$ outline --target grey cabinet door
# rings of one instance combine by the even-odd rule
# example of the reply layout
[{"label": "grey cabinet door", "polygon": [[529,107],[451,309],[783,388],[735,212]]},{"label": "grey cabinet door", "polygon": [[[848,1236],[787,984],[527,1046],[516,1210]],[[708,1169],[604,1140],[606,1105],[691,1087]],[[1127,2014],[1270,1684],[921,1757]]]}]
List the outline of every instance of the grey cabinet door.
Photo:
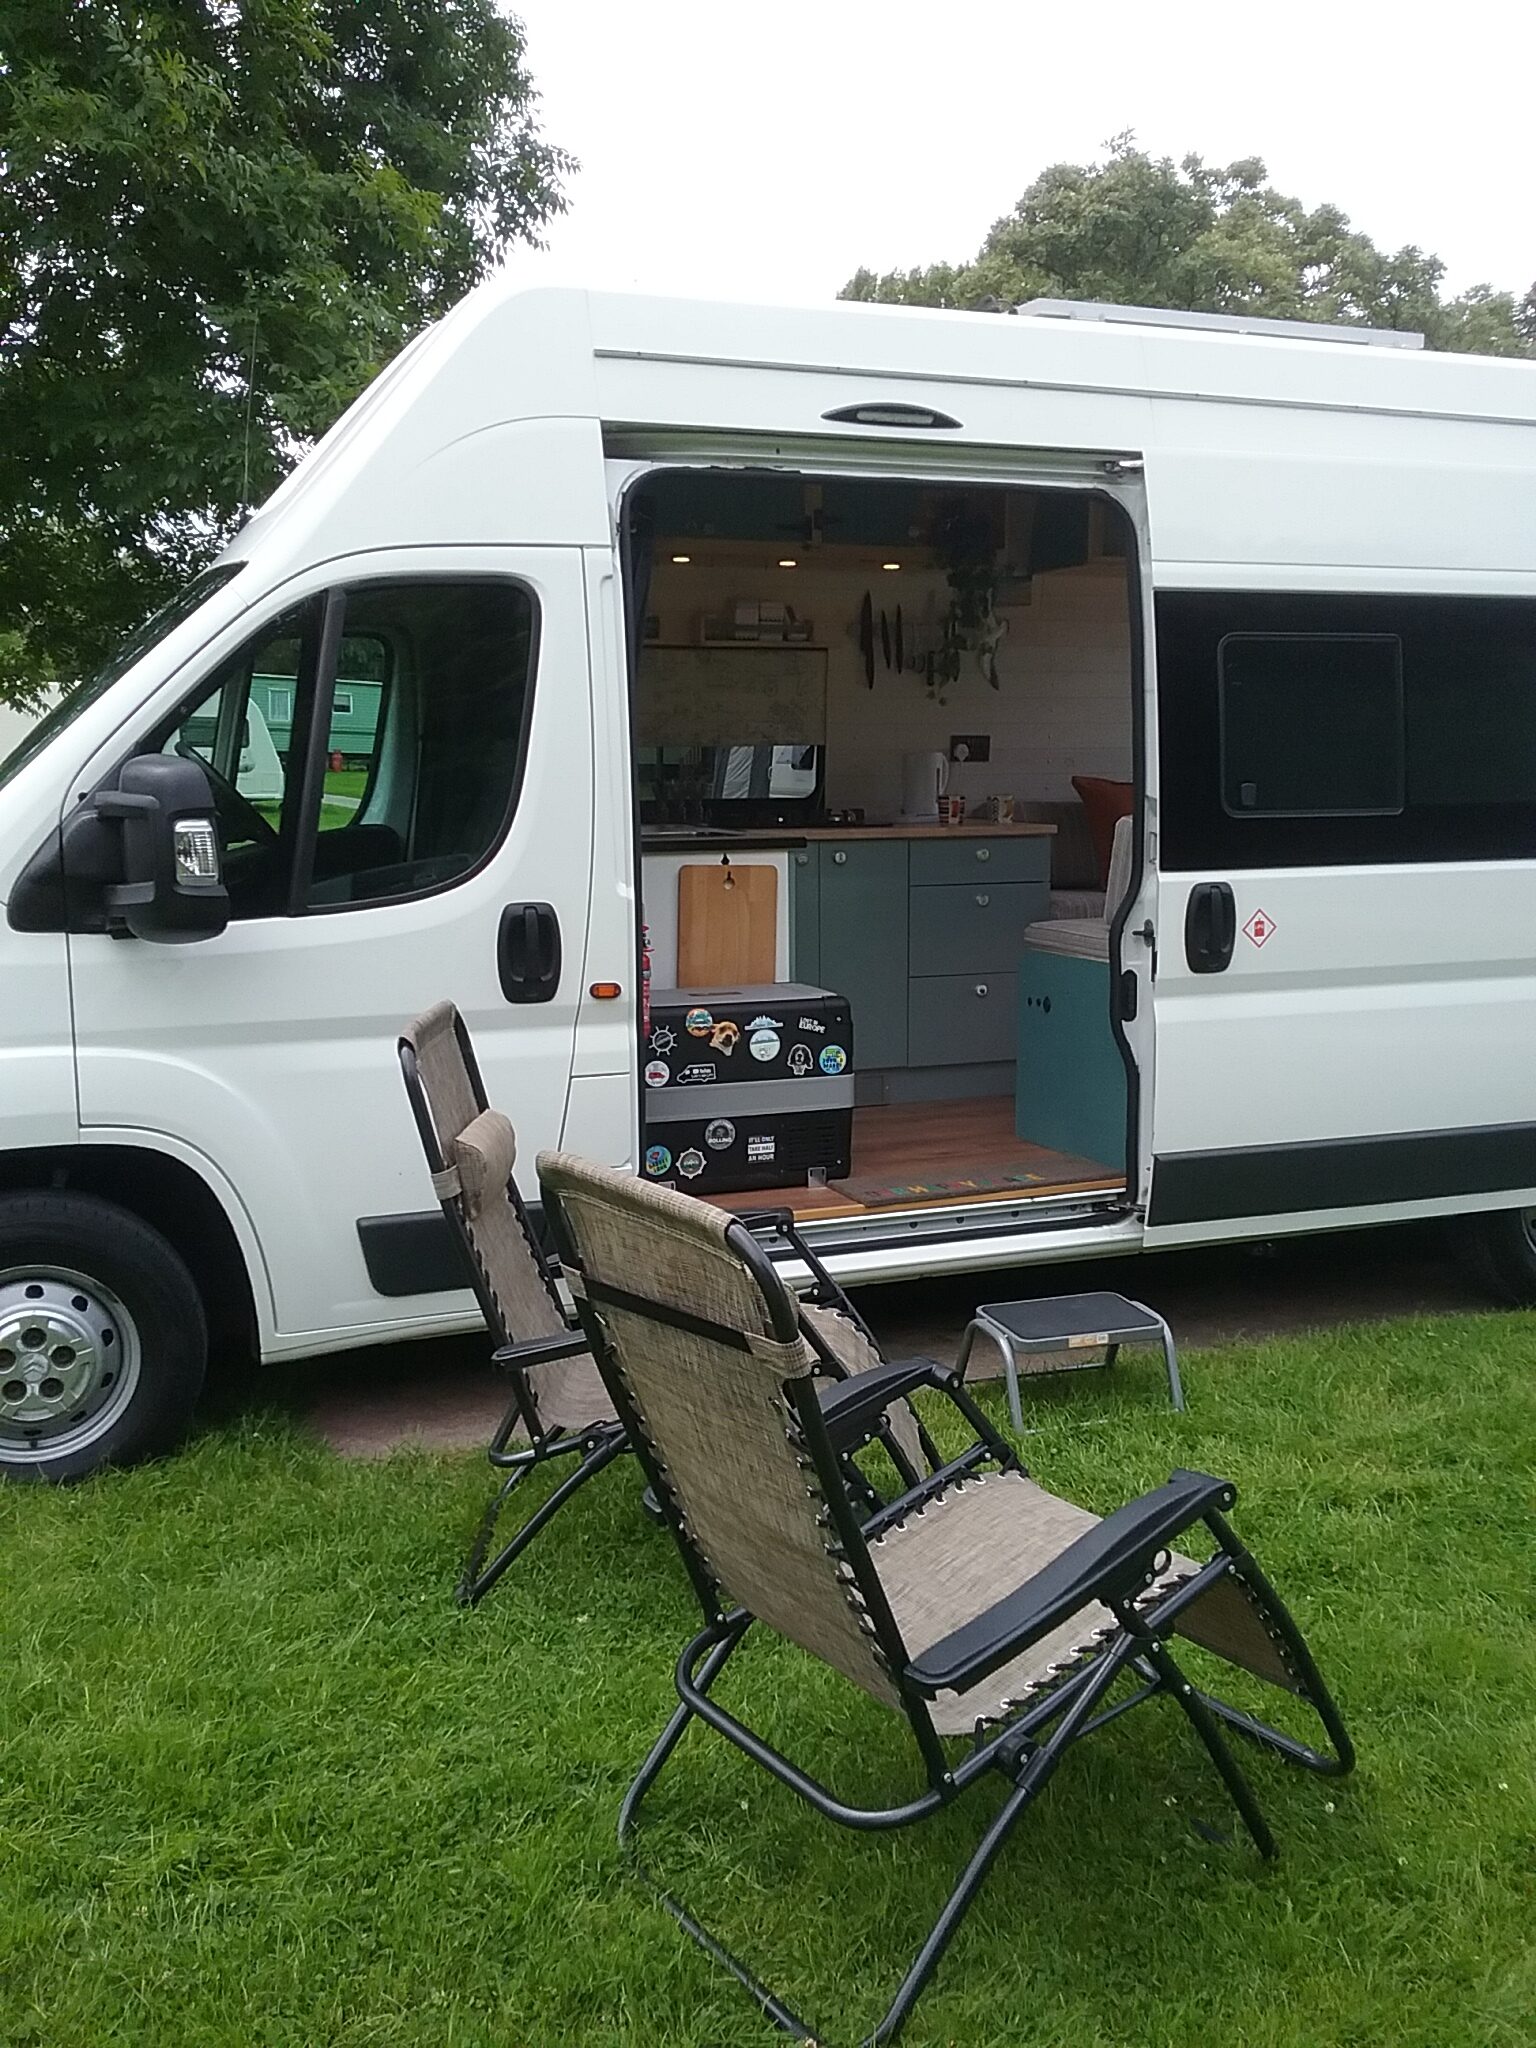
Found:
[{"label": "grey cabinet door", "polygon": [[854,1070],[900,1067],[907,1063],[908,900],[908,845],[865,842],[838,844],[818,844],[820,909],[819,985],[846,996],[853,1007]]},{"label": "grey cabinet door", "polygon": [[913,887],[910,893],[909,951],[913,977],[1011,971],[1017,969],[1027,928],[1049,916],[1049,893],[1045,882],[992,884],[980,887],[932,886]]},{"label": "grey cabinet door", "polygon": [[821,986],[820,903],[818,846],[814,845],[791,851],[789,857],[789,903],[791,979],[814,986]]},{"label": "grey cabinet door", "polygon": [[912,981],[910,993],[910,1047],[913,1066],[959,1065],[1002,1062],[1014,1059],[1016,1035],[1017,973],[931,977]]}]

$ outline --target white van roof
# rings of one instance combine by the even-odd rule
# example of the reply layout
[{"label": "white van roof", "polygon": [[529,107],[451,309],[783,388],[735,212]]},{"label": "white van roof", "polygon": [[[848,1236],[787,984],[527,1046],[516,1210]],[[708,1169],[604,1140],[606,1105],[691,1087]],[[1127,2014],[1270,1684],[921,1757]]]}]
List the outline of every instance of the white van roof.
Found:
[{"label": "white van roof", "polygon": [[[602,456],[732,446],[772,459],[931,467],[940,460],[963,469],[979,451],[1062,451],[1146,461],[1153,559],[1163,582],[1310,581],[1358,569],[1372,577],[1536,578],[1536,363],[1382,346],[1335,346],[1297,325],[1259,333],[1152,318],[1063,318],[1055,307],[1006,316],[833,301],[815,307],[759,306],[519,284],[507,274],[488,281],[404,351],[237,539],[230,556],[309,546],[318,524],[339,552],[403,542],[611,544]],[[954,423],[933,431],[829,417],[882,402],[924,408]]]}]

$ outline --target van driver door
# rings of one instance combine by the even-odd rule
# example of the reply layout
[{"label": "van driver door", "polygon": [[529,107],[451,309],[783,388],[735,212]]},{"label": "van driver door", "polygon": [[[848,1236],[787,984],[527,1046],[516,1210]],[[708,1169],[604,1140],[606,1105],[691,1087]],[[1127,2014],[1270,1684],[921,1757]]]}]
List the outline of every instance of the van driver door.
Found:
[{"label": "van driver door", "polygon": [[581,554],[573,548],[439,548],[372,554],[299,577],[257,606],[160,695],[147,726],[93,766],[102,775],[126,754],[168,749],[197,756],[209,774],[221,825],[232,920],[219,937],[176,947],[83,933],[70,938],[81,1122],[91,1136],[176,1150],[245,1209],[264,1253],[275,1348],[302,1350],[306,1336],[363,1335],[470,1308],[404,1095],[395,1046],[400,1027],[436,1000],[451,998],[469,1022],[491,1100],[514,1120],[525,1174],[538,1148],[561,1142],[570,1080],[591,878],[591,705]]}]

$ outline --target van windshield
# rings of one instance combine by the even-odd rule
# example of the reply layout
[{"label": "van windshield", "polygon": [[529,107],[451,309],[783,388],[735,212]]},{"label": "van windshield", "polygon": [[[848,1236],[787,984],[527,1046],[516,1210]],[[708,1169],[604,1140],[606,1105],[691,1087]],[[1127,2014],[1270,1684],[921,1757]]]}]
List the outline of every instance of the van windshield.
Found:
[{"label": "van windshield", "polygon": [[34,725],[0,764],[0,788],[5,785],[85,709],[94,702],[162,639],[191,616],[213,592],[234,577],[241,564],[231,564],[205,570],[135,631],[97,674],[71,688],[57,705]]}]

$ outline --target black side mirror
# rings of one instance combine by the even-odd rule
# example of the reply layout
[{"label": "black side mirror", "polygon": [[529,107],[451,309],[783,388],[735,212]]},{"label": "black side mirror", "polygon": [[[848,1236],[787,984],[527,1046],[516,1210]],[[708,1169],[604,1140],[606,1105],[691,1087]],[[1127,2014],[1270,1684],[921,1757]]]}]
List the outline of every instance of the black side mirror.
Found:
[{"label": "black side mirror", "polygon": [[142,940],[171,944],[186,943],[219,935],[229,922],[229,899],[223,883],[218,823],[209,782],[200,763],[180,756],[149,754],[130,758],[120,769],[116,789],[98,790],[93,801],[97,817],[121,824],[121,879],[103,892],[108,917]]}]

